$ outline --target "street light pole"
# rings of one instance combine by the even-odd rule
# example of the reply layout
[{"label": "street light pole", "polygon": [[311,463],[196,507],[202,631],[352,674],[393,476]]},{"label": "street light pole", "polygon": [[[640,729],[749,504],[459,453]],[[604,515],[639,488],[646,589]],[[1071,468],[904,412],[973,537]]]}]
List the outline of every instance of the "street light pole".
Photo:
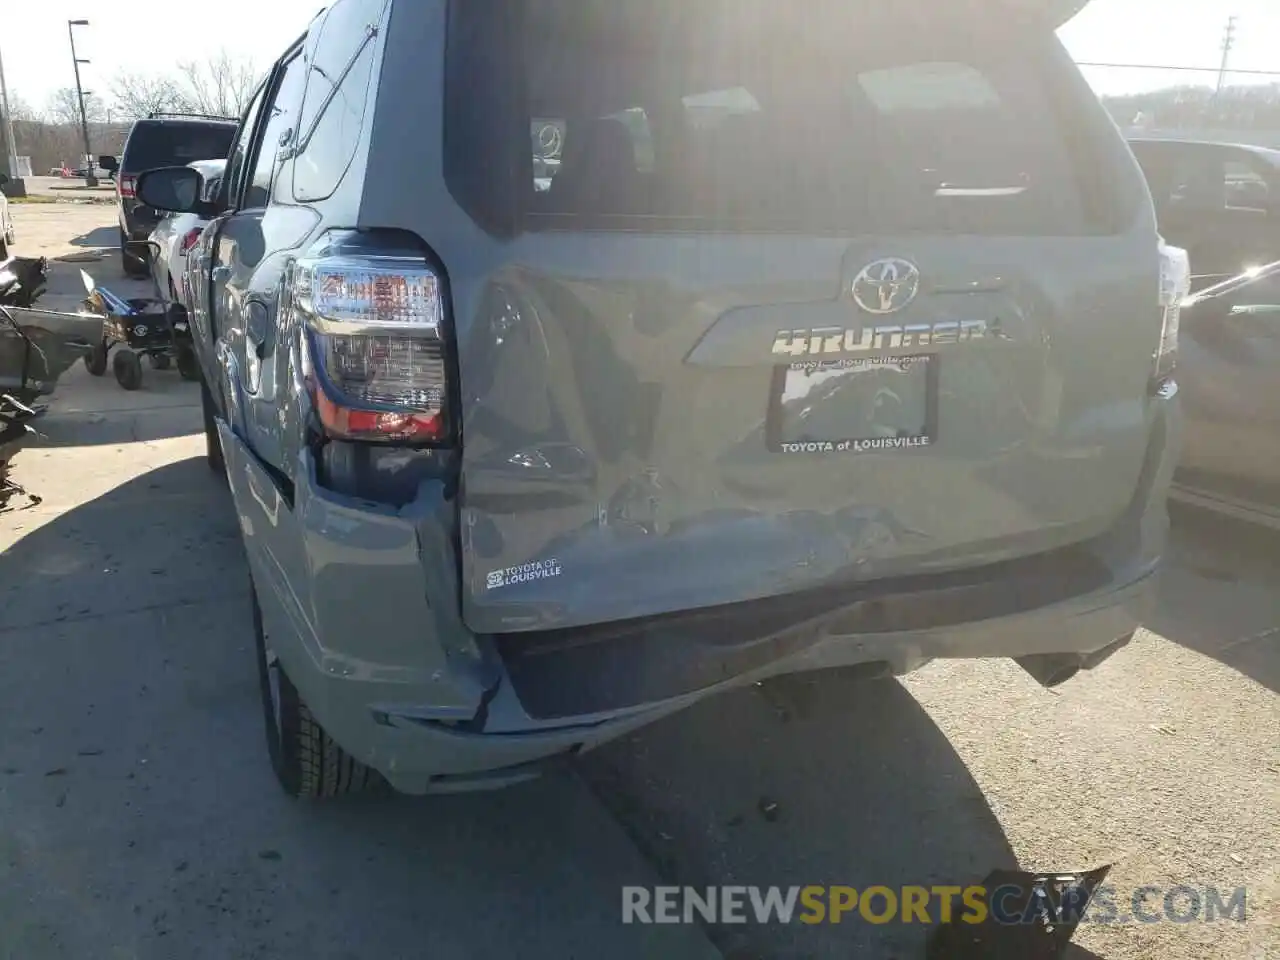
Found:
[{"label": "street light pole", "polygon": [[16,139],[14,133],[11,110],[4,72],[2,56],[0,58],[0,110],[3,114],[3,132],[4,138],[3,147],[0,151],[0,157],[4,157],[6,161],[0,171],[8,174],[11,180],[7,190],[16,196],[26,195],[18,166]]},{"label": "street light pole", "polygon": [[89,21],[82,19],[68,21],[68,31],[72,55],[83,140],[87,166],[85,180],[86,186],[92,187],[99,185],[95,173],[96,161],[93,156],[91,147],[84,99],[85,95],[82,88],[79,66],[90,61],[78,59],[75,48],[74,31],[75,26],[89,26]]},{"label": "street light pole", "polygon": [[1218,73],[1215,94],[1215,99],[1221,96],[1227,76],[1231,53],[1234,49],[1236,40],[1236,33],[1239,20],[1239,16],[1233,15],[1228,18],[1222,45],[1222,56],[1221,65]]}]

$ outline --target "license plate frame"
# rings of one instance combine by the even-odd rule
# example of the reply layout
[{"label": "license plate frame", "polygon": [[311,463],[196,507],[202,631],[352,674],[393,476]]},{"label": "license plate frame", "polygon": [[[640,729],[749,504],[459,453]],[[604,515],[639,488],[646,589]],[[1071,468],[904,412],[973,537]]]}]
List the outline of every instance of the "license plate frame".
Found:
[{"label": "license plate frame", "polygon": [[[935,354],[918,353],[905,356],[796,361],[774,367],[771,380],[765,427],[766,447],[772,453],[787,455],[856,455],[917,452],[935,447],[939,438],[940,358]],[[851,395],[843,409],[834,406],[840,385],[829,390],[826,428],[798,433],[794,411],[799,403],[808,400],[815,384],[811,383],[817,374],[830,374],[823,380],[843,376],[848,381],[863,375],[887,385],[889,396],[899,405],[898,426],[871,421],[866,390]],[[884,390],[876,389],[874,404],[879,404]],[[900,392],[906,392],[910,399],[903,403]]]}]

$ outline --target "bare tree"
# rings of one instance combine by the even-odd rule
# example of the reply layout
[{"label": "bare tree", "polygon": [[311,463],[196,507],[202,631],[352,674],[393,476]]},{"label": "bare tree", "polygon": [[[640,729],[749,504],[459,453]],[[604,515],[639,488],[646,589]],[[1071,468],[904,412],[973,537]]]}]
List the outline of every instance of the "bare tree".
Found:
[{"label": "bare tree", "polygon": [[179,88],[188,107],[191,111],[226,117],[240,117],[246,108],[258,82],[258,73],[251,60],[232,56],[225,49],[203,61],[187,61],[179,63],[178,68],[181,81]]},{"label": "bare tree", "polygon": [[[74,88],[61,88],[50,96],[47,113],[54,123],[70,125],[80,124],[80,111],[77,92]],[[85,105],[86,119],[91,123],[102,122],[106,117],[106,109],[101,99],[95,95],[85,95]]]},{"label": "bare tree", "polygon": [[173,80],[166,77],[133,73],[122,73],[112,81],[111,90],[118,112],[124,117],[139,118],[155,112],[184,110],[188,105],[183,92]]},{"label": "bare tree", "polygon": [[16,93],[11,92],[8,99],[11,116],[10,119],[15,122],[34,122],[42,119],[40,113],[32,108],[29,103]]}]

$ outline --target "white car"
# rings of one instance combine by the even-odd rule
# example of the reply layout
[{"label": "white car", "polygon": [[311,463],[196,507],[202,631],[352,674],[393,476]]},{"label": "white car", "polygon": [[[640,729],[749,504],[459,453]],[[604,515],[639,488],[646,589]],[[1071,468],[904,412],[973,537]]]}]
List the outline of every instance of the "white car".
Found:
[{"label": "white car", "polygon": [[[4,194],[0,191],[0,262],[8,259],[12,254],[12,248],[15,242],[15,235],[8,202]],[[0,173],[0,187],[10,180],[7,175]]]},{"label": "white car", "polygon": [[[173,301],[189,307],[183,286],[186,256],[208,222],[194,213],[164,215],[148,239],[152,249],[152,272],[158,291]],[[225,166],[226,160],[193,161],[188,166],[200,172],[204,180],[205,199],[210,200],[217,196]]]}]

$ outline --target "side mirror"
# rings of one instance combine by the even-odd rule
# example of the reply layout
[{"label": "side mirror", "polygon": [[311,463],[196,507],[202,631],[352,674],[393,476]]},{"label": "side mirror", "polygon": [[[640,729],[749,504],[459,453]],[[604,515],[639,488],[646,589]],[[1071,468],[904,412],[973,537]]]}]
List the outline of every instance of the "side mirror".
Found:
[{"label": "side mirror", "polygon": [[113,155],[100,155],[97,162],[100,168],[107,171],[112,174],[118,171],[119,167],[119,163],[118,158]]},{"label": "side mirror", "polygon": [[160,168],[144,172],[139,176],[136,186],[136,196],[145,204],[161,212],[207,214],[209,205],[202,200],[203,178],[198,171],[186,166]]}]

